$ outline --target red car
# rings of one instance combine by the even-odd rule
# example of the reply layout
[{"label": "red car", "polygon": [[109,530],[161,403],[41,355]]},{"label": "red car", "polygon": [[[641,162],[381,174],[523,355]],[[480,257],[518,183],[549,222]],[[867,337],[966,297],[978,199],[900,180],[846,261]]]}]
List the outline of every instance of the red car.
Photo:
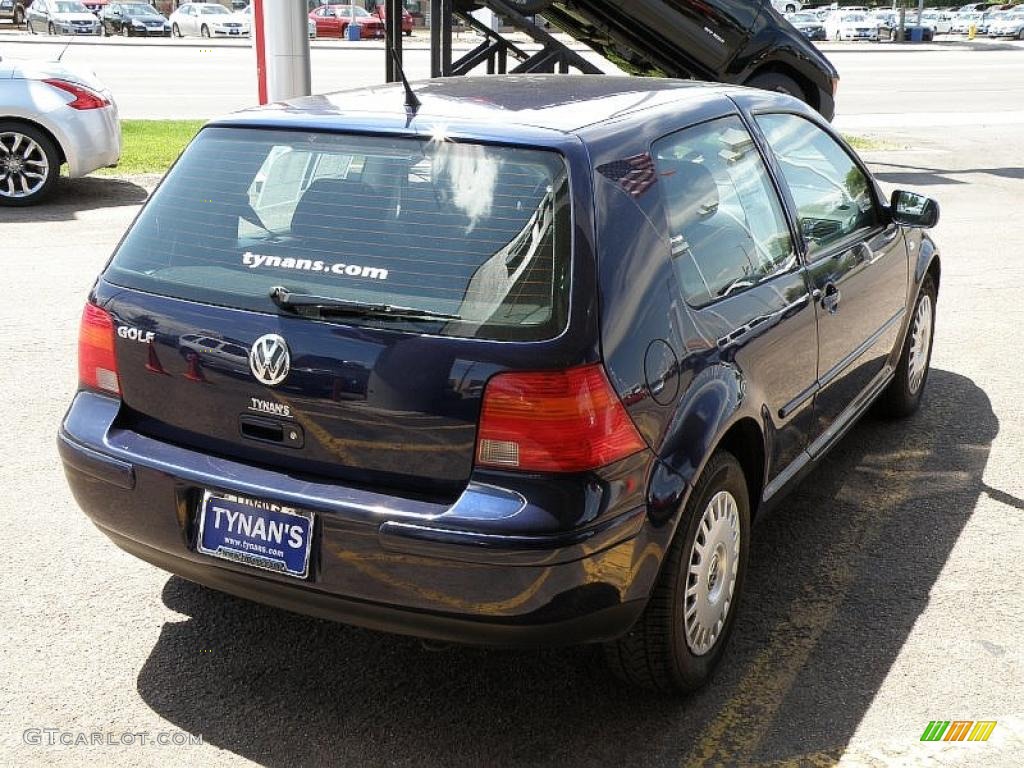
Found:
[{"label": "red car", "polygon": [[[410,12],[406,8],[402,8],[402,31],[404,35],[411,36],[413,31],[413,18]],[[382,22],[386,22],[386,5],[377,4],[375,11],[376,15],[380,18]]]},{"label": "red car", "polygon": [[317,8],[309,13],[309,18],[315,22],[317,38],[327,38],[331,37],[344,38],[348,27],[353,17],[361,29],[361,38],[384,38],[385,30],[384,23],[381,18],[370,13],[360,6],[344,5],[325,5]]}]

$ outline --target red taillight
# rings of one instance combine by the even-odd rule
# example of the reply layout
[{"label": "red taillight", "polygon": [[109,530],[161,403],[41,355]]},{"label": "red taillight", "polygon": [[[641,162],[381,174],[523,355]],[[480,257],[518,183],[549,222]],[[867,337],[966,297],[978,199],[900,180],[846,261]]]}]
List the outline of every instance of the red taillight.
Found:
[{"label": "red taillight", "polygon": [[112,319],[106,311],[92,304],[86,304],[81,320],[79,340],[79,381],[82,386],[105,391],[113,394],[120,395],[119,379],[115,351],[114,328]]},{"label": "red taillight", "polygon": [[43,81],[51,86],[66,92],[74,96],[74,100],[66,105],[77,110],[90,110],[109,106],[111,102],[100,94],[84,86],[59,79],[47,79]]},{"label": "red taillight", "polygon": [[645,446],[642,439],[599,365],[590,365],[557,372],[505,373],[492,377],[484,391],[476,455],[478,466],[531,471],[573,472],[598,468],[637,452]]}]

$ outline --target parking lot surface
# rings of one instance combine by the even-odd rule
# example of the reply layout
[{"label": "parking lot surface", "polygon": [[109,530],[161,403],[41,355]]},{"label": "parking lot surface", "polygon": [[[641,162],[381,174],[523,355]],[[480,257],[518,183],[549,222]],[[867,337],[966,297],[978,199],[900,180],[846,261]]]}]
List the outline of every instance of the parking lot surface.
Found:
[{"label": "parking lot surface", "polygon": [[[848,46],[833,56],[844,77],[837,123],[884,142],[866,155],[886,186],[916,189],[939,199],[944,216],[935,234],[944,258],[932,374],[922,410],[904,423],[864,420],[780,509],[756,525],[747,585],[734,638],[711,687],[681,702],[623,688],[609,677],[596,648],[520,651],[427,647],[419,642],[300,617],[218,594],[151,568],[119,552],[80,514],[64,484],[53,438],[75,386],[77,322],[89,286],[156,179],[149,177],[68,181],[45,207],[0,212],[6,287],[0,310],[6,360],[0,371],[4,433],[0,461],[6,545],[0,580],[0,736],[5,762],[12,765],[310,765],[478,766],[903,765],[1019,766],[1024,749],[1024,535],[1024,476],[1019,469],[1024,436],[1024,361],[1016,334],[1024,325],[1024,231],[1017,222],[1024,197],[1024,51],[1016,48],[914,51]],[[154,94],[125,85],[124,112],[139,117],[199,109],[201,54],[174,50],[176,69],[159,57],[142,65],[113,48],[96,48],[95,67],[117,91],[135,73]],[[182,732],[203,735],[201,746],[139,746],[139,741],[91,746],[28,745],[24,731],[45,728],[103,734]],[[924,743],[919,740],[929,720],[997,720],[987,743]],[[247,98],[243,52],[208,67],[209,81],[226,90],[218,112]],[[316,85],[363,82],[381,63],[364,53],[357,66],[334,63],[347,77],[318,72]]]}]

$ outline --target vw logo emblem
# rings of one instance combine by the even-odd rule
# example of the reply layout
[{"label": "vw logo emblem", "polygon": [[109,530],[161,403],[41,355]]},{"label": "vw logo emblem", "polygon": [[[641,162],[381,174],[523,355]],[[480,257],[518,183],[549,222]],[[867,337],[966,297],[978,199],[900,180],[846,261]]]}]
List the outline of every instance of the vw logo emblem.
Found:
[{"label": "vw logo emblem", "polygon": [[274,334],[267,334],[256,340],[251,349],[249,356],[250,369],[257,380],[268,386],[274,386],[281,383],[288,375],[290,368],[290,354],[286,342],[281,336]]}]

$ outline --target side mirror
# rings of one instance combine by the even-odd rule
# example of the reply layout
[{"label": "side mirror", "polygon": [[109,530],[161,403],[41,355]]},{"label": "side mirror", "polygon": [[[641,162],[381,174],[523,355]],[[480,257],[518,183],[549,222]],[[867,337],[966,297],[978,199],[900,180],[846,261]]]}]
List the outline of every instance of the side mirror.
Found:
[{"label": "side mirror", "polygon": [[897,190],[892,193],[890,207],[890,215],[893,222],[905,226],[925,228],[933,228],[939,221],[939,205],[935,200],[919,194],[902,190]]}]

